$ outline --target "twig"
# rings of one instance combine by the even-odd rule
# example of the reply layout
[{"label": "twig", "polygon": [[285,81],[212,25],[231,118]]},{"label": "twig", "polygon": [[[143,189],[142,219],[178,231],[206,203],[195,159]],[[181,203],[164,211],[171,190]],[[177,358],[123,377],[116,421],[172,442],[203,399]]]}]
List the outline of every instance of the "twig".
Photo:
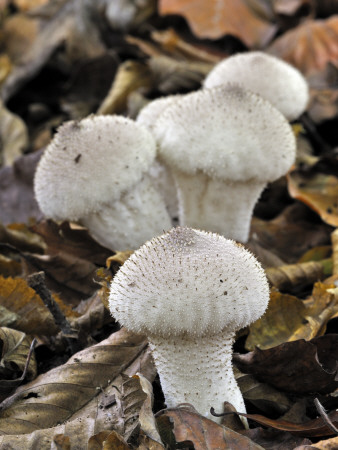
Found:
[{"label": "twig", "polygon": [[58,326],[66,339],[70,347],[72,354],[75,353],[79,350],[78,346],[75,341],[78,337],[76,332],[71,326],[62,312],[57,303],[53,299],[49,290],[46,285],[45,279],[45,275],[43,271],[32,274],[28,277],[27,281],[29,286],[39,295],[43,302],[49,310],[54,318],[55,322]]},{"label": "twig", "polygon": [[33,352],[35,346],[37,342],[37,340],[38,339],[34,338],[31,343],[30,347],[26,360],[25,366],[22,374],[20,378],[18,379],[21,381],[23,381],[26,375],[29,365]]},{"label": "twig", "polygon": [[338,435],[338,430],[334,425],[330,419],[325,411],[325,410],[322,405],[316,397],[314,400],[314,401],[316,408],[319,414],[325,423],[332,431]]}]

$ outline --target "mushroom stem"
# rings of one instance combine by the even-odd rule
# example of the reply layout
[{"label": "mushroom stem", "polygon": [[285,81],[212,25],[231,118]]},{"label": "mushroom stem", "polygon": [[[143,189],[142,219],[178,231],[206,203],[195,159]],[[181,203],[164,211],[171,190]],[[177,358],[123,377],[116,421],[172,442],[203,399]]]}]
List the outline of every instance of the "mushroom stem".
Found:
[{"label": "mushroom stem", "polygon": [[[177,336],[167,339],[152,335],[148,339],[159,375],[167,407],[174,407],[181,403],[191,403],[201,415],[220,423],[222,418],[216,418],[209,413],[212,406],[218,414],[224,411],[224,401],[230,402],[238,412],[246,412],[242,395],[235,379],[232,367],[232,346],[234,338],[227,330],[216,335],[192,338]],[[198,366],[195,361],[199,361]],[[243,423],[247,424],[246,419]]]},{"label": "mushroom stem", "polygon": [[[146,174],[135,188],[125,193],[120,200],[107,205],[98,211],[85,216],[81,220],[82,225],[86,226],[93,237],[104,246],[116,250],[136,249],[143,243],[154,236],[162,233],[164,229],[169,229],[172,225],[161,196],[154,186],[149,175]],[[148,211],[152,211],[151,216]]]},{"label": "mushroom stem", "polygon": [[221,234],[227,237],[244,243],[248,240],[252,216],[254,207],[263,190],[267,183],[255,180],[248,180],[244,182],[227,180],[221,180],[212,178],[207,175],[200,172],[193,175],[175,170],[174,175],[178,191],[179,209],[179,221],[182,226],[204,229]]}]

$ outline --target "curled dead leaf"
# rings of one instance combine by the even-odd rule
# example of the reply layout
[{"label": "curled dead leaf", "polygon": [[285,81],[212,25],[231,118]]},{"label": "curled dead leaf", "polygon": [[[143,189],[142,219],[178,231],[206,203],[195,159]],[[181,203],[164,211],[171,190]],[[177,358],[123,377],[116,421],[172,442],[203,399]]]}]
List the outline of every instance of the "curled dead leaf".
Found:
[{"label": "curled dead leaf", "polygon": [[286,392],[293,392],[299,394],[303,394],[311,392],[318,392],[322,393],[333,392],[338,386],[337,372],[338,348],[338,335],[334,334],[323,335],[308,341],[301,339],[296,341],[284,343],[272,348],[264,350],[257,348],[252,352],[245,354],[240,354],[234,353],[233,358],[234,362],[242,372],[254,374],[258,379]]},{"label": "curled dead leaf", "polygon": [[268,51],[276,56],[287,61],[299,69],[302,73],[306,75],[323,70],[329,62],[335,63],[338,57],[338,15],[334,15],[326,20],[308,20],[274,40],[272,44],[268,47]]},{"label": "curled dead leaf", "polygon": [[159,12],[161,15],[176,14],[184,16],[188,22],[194,34],[199,38],[216,39],[220,38],[226,35],[232,35],[243,41],[250,48],[260,48],[267,44],[271,39],[276,30],[275,26],[259,17],[250,7],[249,2],[242,0],[212,1],[206,2],[202,0],[160,0],[159,5]]}]

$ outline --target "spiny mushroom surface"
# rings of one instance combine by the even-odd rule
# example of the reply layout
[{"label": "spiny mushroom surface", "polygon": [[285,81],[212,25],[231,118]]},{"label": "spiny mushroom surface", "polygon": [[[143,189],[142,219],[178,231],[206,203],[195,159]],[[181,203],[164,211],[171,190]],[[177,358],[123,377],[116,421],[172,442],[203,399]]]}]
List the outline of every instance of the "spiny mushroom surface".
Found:
[{"label": "spiny mushroom surface", "polygon": [[296,141],[291,127],[284,116],[267,101],[259,96],[236,85],[231,85],[202,90],[186,95],[164,110],[157,120],[153,132],[158,144],[160,158],[170,169],[175,179],[178,192],[180,225],[203,229],[219,233],[229,238],[244,242],[248,240],[252,213],[255,204],[266,184],[284,175],[294,162],[296,150]]},{"label": "spiny mushroom surface", "polygon": [[204,81],[204,87],[209,88],[230,83],[235,83],[260,95],[271,103],[290,121],[299,117],[306,109],[309,99],[309,90],[307,82],[305,78],[300,71],[286,62],[276,57],[260,51],[253,51],[251,52],[239,53],[229,57],[219,62],[209,73]]},{"label": "spiny mushroom surface", "polygon": [[171,222],[162,198],[154,187],[148,174],[149,169],[154,161],[156,153],[155,141],[149,131],[129,119],[119,116],[91,116],[79,121],[70,121],[61,126],[40,160],[35,175],[34,185],[35,195],[41,210],[48,217],[58,220],[70,220],[77,221],[86,226],[97,241],[114,250],[135,249],[147,240],[171,227]]},{"label": "spiny mushroom surface", "polygon": [[111,284],[109,302],[111,314],[124,326],[131,331],[147,335],[158,371],[167,406],[172,407],[185,402],[191,403],[203,415],[217,421],[209,412],[213,406],[217,411],[223,411],[223,401],[230,401],[239,412],[245,412],[244,402],[233,373],[231,361],[235,332],[255,321],[264,313],[269,301],[269,287],[264,271],[254,256],[241,245],[216,234],[189,228],[178,227],[147,242],[128,259],[115,276]]}]

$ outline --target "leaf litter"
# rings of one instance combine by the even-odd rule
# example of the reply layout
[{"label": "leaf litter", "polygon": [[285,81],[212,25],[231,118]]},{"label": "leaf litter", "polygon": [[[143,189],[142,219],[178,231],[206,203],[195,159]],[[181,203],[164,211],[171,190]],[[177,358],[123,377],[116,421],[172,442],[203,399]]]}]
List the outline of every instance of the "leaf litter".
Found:
[{"label": "leaf litter", "polygon": [[[338,249],[335,228],[337,224],[336,127],[337,103],[336,12],[333,2],[283,1],[268,2],[264,0],[229,2],[230,14],[221,3],[213,0],[207,8],[196,0],[144,2],[144,8],[135,7],[124,25],[120,20],[130,3],[122,0],[113,14],[105,0],[92,5],[75,0],[55,2],[23,2],[7,0],[0,17],[3,26],[0,80],[2,122],[0,160],[0,334],[1,355],[0,376],[0,447],[11,449],[58,448],[84,449],[188,449],[259,448],[270,449],[335,448],[337,441],[332,426],[337,428],[337,257]],[[271,286],[270,307],[262,318],[237,336],[233,361],[237,379],[247,405],[250,430],[244,430],[234,413],[223,418],[223,426],[204,418],[187,405],[167,410],[146,340],[118,327],[107,309],[108,283],[132,252],[114,252],[99,245],[85,229],[73,223],[57,223],[43,218],[33,195],[33,178],[36,165],[55,128],[65,120],[81,118],[91,113],[110,114],[115,113],[135,117],[142,106],[158,96],[195,91],[216,62],[237,51],[258,48],[280,56],[302,70],[310,85],[311,99],[306,114],[298,120],[309,145],[287,177],[269,185],[256,206],[248,247],[263,264]],[[39,295],[28,284],[42,270],[46,292]],[[225,405],[225,411],[232,412],[232,405]],[[316,398],[324,410],[316,408]]]}]

